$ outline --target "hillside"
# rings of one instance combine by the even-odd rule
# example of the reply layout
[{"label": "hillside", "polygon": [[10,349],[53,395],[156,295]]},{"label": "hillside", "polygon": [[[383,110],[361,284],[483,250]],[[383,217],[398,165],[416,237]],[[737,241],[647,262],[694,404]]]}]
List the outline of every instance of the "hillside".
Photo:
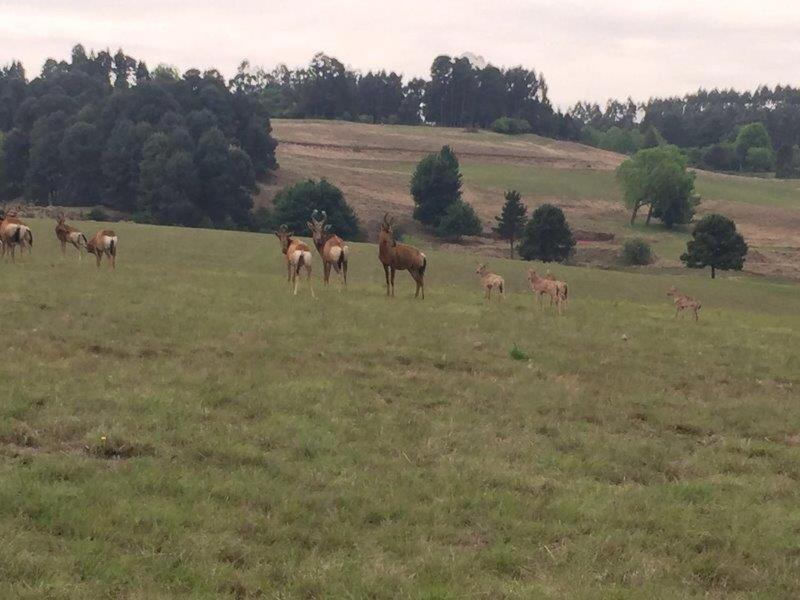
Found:
[{"label": "hillside", "polygon": [[[317,256],[314,277],[319,299],[289,294],[277,241],[273,235],[114,224],[120,239],[117,271],[60,255],[51,220],[30,220],[36,240],[33,255],[4,265],[0,305],[4,342],[0,354],[0,598],[398,598],[799,597],[798,545],[800,490],[800,286],[762,277],[724,276],[715,281],[692,271],[633,273],[555,266],[554,273],[570,282],[571,302],[565,317],[539,311],[523,280],[526,263],[492,259],[489,266],[507,277],[510,294],[504,303],[485,303],[477,286],[474,256],[423,246],[429,258],[426,301],[413,301],[409,275],[399,273],[397,299],[386,300],[375,245],[353,244],[349,290],[321,289]],[[702,300],[701,320],[675,319],[665,292],[672,284]],[[516,345],[530,360],[513,360],[508,353]],[[92,233],[100,223],[73,223]]]},{"label": "hillside", "polygon": [[[628,237],[643,236],[651,240],[660,259],[656,267],[679,266],[678,257],[685,248],[686,231],[668,232],[659,227],[629,227],[613,170],[625,157],[591,147],[529,135],[510,137],[483,131],[472,133],[461,130],[424,127],[366,125],[343,122],[274,120],[274,136],[279,140],[278,159],[281,166],[274,184],[265,187],[258,202],[267,202],[282,185],[310,177],[325,177],[340,186],[373,236],[380,218],[388,210],[406,219],[406,228],[414,230],[415,224],[409,220],[413,205],[407,186],[415,164],[425,153],[438,150],[445,143],[454,147],[462,164],[466,199],[473,204],[486,225],[492,223],[502,204],[505,189],[518,188],[530,207],[546,201],[561,205],[574,228],[584,231],[576,259],[583,263],[613,264],[620,245]],[[800,278],[800,181],[774,181],[698,172],[697,188],[704,200],[699,212],[720,212],[734,218],[753,249],[745,269],[758,273]],[[472,239],[466,248],[485,255],[502,255],[503,245],[490,239]],[[613,243],[591,241],[591,231],[615,234]]]}]

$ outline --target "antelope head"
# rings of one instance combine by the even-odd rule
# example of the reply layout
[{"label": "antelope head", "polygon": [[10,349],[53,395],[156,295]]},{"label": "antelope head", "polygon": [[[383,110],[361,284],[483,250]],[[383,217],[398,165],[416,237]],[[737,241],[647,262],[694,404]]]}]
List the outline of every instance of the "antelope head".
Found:
[{"label": "antelope head", "polygon": [[482,275],[486,273],[487,269],[487,265],[485,264],[479,264],[475,272],[477,274]]},{"label": "antelope head", "polygon": [[59,226],[64,224],[65,222],[65,216],[63,212],[61,213],[59,213],[57,217],[57,223]]},{"label": "antelope head", "polygon": [[395,245],[393,234],[393,229],[395,222],[394,217],[390,217],[388,213],[385,213],[379,233],[379,243],[387,243],[393,246]]},{"label": "antelope head", "polygon": [[677,295],[678,291],[676,287],[672,286],[673,287],[670,287],[666,294],[669,297],[673,297]]},{"label": "antelope head", "polygon": [[311,216],[311,221],[307,222],[307,224],[311,232],[312,238],[316,246],[319,246],[323,244],[331,234],[331,225],[327,223],[327,215],[325,211],[321,211],[322,218],[321,220],[317,218],[318,212],[315,208]]},{"label": "antelope head", "polygon": [[275,233],[280,241],[281,245],[281,249],[284,254],[286,254],[294,234],[293,232],[289,232],[286,224],[282,224],[279,228]]}]

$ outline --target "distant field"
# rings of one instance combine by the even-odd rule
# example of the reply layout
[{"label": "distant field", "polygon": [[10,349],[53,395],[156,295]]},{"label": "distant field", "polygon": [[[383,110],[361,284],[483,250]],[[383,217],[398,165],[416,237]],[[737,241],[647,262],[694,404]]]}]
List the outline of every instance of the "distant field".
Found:
[{"label": "distant field", "polygon": [[[571,302],[565,318],[539,311],[524,285],[525,263],[493,259],[488,264],[507,277],[511,294],[503,304],[483,302],[474,276],[476,257],[425,247],[429,260],[427,300],[414,303],[408,274],[399,274],[397,299],[386,300],[374,245],[353,244],[350,290],[321,289],[316,255],[317,301],[289,294],[275,236],[114,224],[120,237],[118,269],[97,271],[91,261],[62,260],[50,221],[31,220],[37,247],[17,265],[4,264],[0,308],[5,340],[0,357],[0,598],[500,598],[794,598],[800,596],[800,286],[742,274],[713,280],[697,272],[642,274],[550,266],[570,284]],[[703,300],[702,321],[676,320],[664,292],[672,284]],[[513,361],[508,352],[516,344],[531,360]]]}]

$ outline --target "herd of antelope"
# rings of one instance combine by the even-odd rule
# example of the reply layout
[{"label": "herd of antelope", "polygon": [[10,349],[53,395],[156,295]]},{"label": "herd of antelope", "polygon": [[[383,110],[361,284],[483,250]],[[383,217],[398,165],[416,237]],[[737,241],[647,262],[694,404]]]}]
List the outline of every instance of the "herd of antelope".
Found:
[{"label": "herd of antelope", "polygon": [[[410,245],[399,243],[394,239],[394,219],[386,213],[381,224],[378,239],[378,256],[385,273],[387,296],[395,296],[395,275],[397,271],[407,270],[416,283],[415,298],[425,298],[424,279],[428,261],[424,253]],[[307,225],[314,245],[322,260],[324,286],[329,284],[332,269],[338,275],[341,290],[347,287],[349,248],[347,243],[333,232],[326,213],[314,210]],[[115,268],[118,239],[114,230],[102,229],[89,239],[82,231],[65,223],[65,215],[58,216],[55,232],[65,256],[68,243],[76,249],[78,258],[82,259],[82,250],[95,255],[98,269],[105,255],[111,268]],[[283,224],[276,233],[287,265],[287,274],[293,293],[297,295],[301,271],[305,271],[310,294],[315,297],[312,281],[312,250]],[[9,252],[14,262],[16,250],[32,252],[33,236],[31,229],[17,217],[16,211],[0,215],[0,251],[3,257]],[[544,297],[548,297],[557,314],[562,315],[568,305],[568,287],[566,282],[555,279],[549,271],[543,278],[533,269],[529,269],[527,281],[542,310]],[[501,301],[505,297],[506,287],[504,278],[488,269],[487,264],[479,264],[476,270],[485,298],[489,301],[494,290]],[[679,293],[673,286],[666,294],[673,299],[676,308],[675,319],[684,311],[690,311],[695,321],[699,320],[700,301]]]}]

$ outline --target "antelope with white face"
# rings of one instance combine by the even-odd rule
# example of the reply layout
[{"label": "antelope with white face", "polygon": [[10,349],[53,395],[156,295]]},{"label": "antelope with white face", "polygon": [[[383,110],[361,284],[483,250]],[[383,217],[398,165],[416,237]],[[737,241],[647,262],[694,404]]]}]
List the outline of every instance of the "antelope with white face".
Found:
[{"label": "antelope with white face", "polygon": [[[329,284],[331,268],[340,276],[343,287],[347,287],[347,279],[349,247],[341,238],[331,232],[331,225],[327,223],[327,215],[325,211],[319,213],[315,210],[311,216],[311,221],[307,223],[312,235],[312,239],[323,261],[323,278],[325,286]],[[318,213],[322,216],[321,220],[317,218]]]},{"label": "antelope with white face", "polygon": [[683,311],[692,311],[695,322],[699,321],[699,310],[701,309],[701,305],[700,301],[679,293],[674,286],[667,291],[667,296],[673,298],[676,309],[675,318]]},{"label": "antelope with white face", "polygon": [[311,268],[312,254],[307,244],[294,238],[294,232],[289,232],[286,225],[282,225],[276,233],[281,245],[281,250],[285,257],[287,264],[287,269],[288,279],[293,289],[293,294],[296,295],[298,290],[299,275],[302,267],[306,270],[308,284],[312,297],[316,297],[315,296],[311,279],[312,266]]},{"label": "antelope with white face", "polygon": [[65,216],[61,213],[58,217],[55,232],[61,245],[62,255],[66,256],[66,248],[68,243],[76,248],[80,260],[82,256],[81,248],[88,246],[88,240],[82,232],[75,228],[65,223]]},{"label": "antelope with white face", "polygon": [[545,294],[550,297],[551,305],[555,305],[557,314],[561,314],[567,299],[567,286],[565,282],[544,278],[539,276],[534,269],[529,269],[528,274],[528,279],[532,292],[537,296],[540,309],[542,308],[542,298]]},{"label": "antelope with white face", "polygon": [[15,255],[16,247],[19,246],[21,254],[26,247],[32,253],[33,237],[31,229],[26,225],[16,216],[16,212],[9,212],[0,219],[0,241],[2,256],[5,257],[7,251],[11,252],[12,262],[15,262]]},{"label": "antelope with white face", "polygon": [[480,276],[480,283],[485,292],[485,298],[489,300],[491,299],[491,294],[493,289],[497,289],[499,293],[499,298],[503,300],[504,296],[505,283],[503,277],[489,271],[486,264],[479,264],[476,270],[476,274]]},{"label": "antelope with white face", "polygon": [[96,267],[100,267],[102,258],[105,254],[112,269],[115,269],[115,264],[118,242],[118,238],[113,230],[106,229],[102,229],[95,234],[86,244],[86,250],[90,253],[94,254],[96,258]]},{"label": "antelope with white face", "polygon": [[419,298],[420,291],[424,300],[424,276],[427,265],[426,255],[414,247],[409,245],[398,243],[394,240],[393,235],[394,218],[389,219],[388,212],[384,217],[379,234],[379,259],[383,265],[385,273],[387,289],[387,296],[394,296],[394,282],[396,270],[408,270],[416,284],[415,298]]}]

